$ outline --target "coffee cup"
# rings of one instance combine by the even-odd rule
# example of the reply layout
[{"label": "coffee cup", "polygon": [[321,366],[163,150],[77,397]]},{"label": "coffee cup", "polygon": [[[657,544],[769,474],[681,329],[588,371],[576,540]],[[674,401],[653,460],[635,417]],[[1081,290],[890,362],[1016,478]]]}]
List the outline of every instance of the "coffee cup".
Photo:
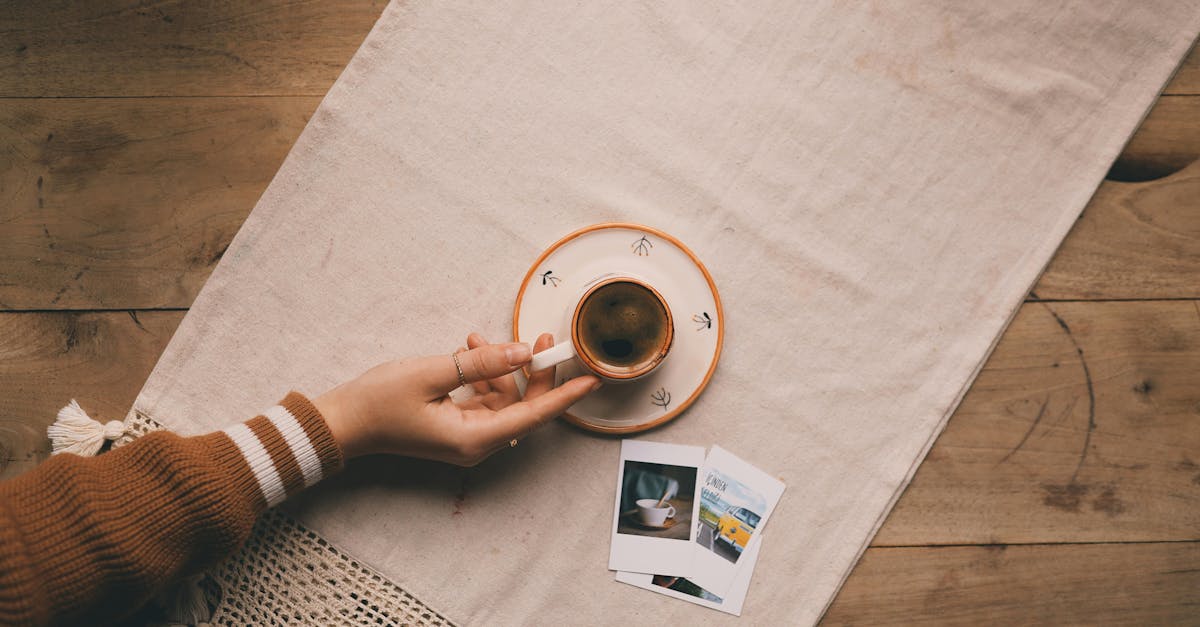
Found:
[{"label": "coffee cup", "polygon": [[532,356],[531,370],[536,371],[576,358],[586,370],[608,382],[626,382],[642,378],[657,369],[667,357],[674,339],[674,327],[670,308],[660,293],[644,280],[633,275],[607,274],[596,278],[585,285],[573,306],[568,309],[570,338]]},{"label": "coffee cup", "polygon": [[673,518],[676,513],[674,506],[667,504],[663,507],[658,507],[658,499],[649,498],[636,500],[637,511],[639,520],[644,524],[648,526],[660,527],[664,525],[667,520]]}]

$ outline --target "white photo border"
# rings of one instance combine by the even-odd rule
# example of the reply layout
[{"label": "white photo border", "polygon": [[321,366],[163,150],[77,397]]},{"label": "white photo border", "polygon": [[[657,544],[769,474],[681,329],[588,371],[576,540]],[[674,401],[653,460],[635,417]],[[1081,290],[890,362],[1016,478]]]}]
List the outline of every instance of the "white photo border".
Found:
[{"label": "white photo border", "polygon": [[692,523],[687,541],[617,533],[621,512],[621,498],[626,462],[633,461],[695,468],[698,483],[706,457],[704,447],[633,440],[623,440],[621,450],[614,503],[610,555],[608,569],[617,571],[687,577],[691,575],[695,559],[696,520],[698,515],[699,501],[698,485],[693,487]]},{"label": "white photo border", "polygon": [[729,588],[729,593],[718,603],[659,586],[652,583],[654,575],[621,571],[617,572],[615,579],[620,582],[719,611],[740,617],[743,609],[759,553],[760,541],[748,548],[739,563],[735,577]]}]

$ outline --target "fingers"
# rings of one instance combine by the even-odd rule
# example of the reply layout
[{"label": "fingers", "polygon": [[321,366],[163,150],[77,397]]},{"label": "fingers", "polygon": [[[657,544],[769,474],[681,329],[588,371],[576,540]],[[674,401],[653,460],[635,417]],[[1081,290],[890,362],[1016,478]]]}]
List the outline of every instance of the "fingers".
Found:
[{"label": "fingers", "polygon": [[[530,373],[525,395],[526,399],[535,398],[551,390],[554,386],[554,381],[556,373],[556,367],[550,367]],[[534,354],[547,349],[554,345],[553,335],[549,333],[544,333],[539,336],[534,344],[533,350]]]},{"label": "fingers", "polygon": [[480,429],[485,432],[479,435],[487,442],[506,443],[514,438],[522,438],[533,430],[563,413],[572,405],[600,386],[600,380],[592,375],[586,375],[569,380],[558,387],[531,398],[527,395],[525,400],[515,403],[496,413],[493,419],[480,423]]},{"label": "fingers", "polygon": [[[510,374],[475,384],[478,390],[482,384],[486,392],[489,388],[499,393],[506,405],[507,404],[520,400],[520,393],[514,377]],[[478,333],[473,333],[469,335],[467,340],[469,348],[476,348],[489,345],[486,339]]]},{"label": "fingers", "polygon": [[459,367],[466,382],[470,383],[492,379],[506,375],[527,364],[533,355],[529,345],[520,343],[485,345],[456,354],[458,368],[452,355],[431,356],[415,359],[408,363],[415,384],[431,399],[441,397],[460,386]]},{"label": "fingers", "polygon": [[[467,340],[467,347],[461,347],[454,353],[460,355],[460,362],[462,353],[469,349],[473,349],[483,345],[487,345],[487,341],[479,342],[483,339],[475,334],[470,334]],[[492,390],[488,380],[472,382],[470,385],[473,389],[476,395],[484,395],[489,394]],[[475,342],[472,341],[474,338]]]}]

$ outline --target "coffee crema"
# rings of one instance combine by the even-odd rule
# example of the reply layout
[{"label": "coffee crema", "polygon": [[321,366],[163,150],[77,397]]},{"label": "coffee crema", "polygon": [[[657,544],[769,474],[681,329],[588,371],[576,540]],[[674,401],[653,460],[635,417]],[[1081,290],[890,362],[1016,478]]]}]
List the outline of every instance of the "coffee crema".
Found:
[{"label": "coffee crema", "polygon": [[673,336],[671,316],[665,304],[655,292],[635,281],[616,280],[596,288],[585,297],[578,310],[575,319],[575,331],[581,356],[593,362],[601,369],[617,373],[634,374],[654,366],[669,349]]}]

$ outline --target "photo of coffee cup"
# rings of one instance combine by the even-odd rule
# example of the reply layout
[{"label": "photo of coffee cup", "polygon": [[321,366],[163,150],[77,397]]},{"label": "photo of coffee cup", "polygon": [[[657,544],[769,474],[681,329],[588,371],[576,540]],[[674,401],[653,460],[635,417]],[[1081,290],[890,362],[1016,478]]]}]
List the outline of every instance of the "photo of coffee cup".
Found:
[{"label": "photo of coffee cup", "polygon": [[[633,535],[664,540],[691,541],[698,471],[703,459],[703,449],[695,446],[695,465],[678,465],[626,459],[621,467],[616,513],[615,530],[616,535]],[[637,443],[670,448],[676,445],[645,443]]]},{"label": "photo of coffee cup", "polygon": [[586,370],[609,382],[626,382],[641,378],[657,369],[667,357],[674,339],[674,326],[671,311],[662,295],[643,279],[629,275],[604,275],[586,285],[571,311],[570,338],[533,356],[531,370],[539,370],[576,358]]},{"label": "photo of coffee cup", "polygon": [[659,508],[658,499],[648,498],[650,499],[641,499],[636,501],[638,519],[642,524],[653,527],[663,527],[667,521],[676,515],[676,508],[668,503]]}]

